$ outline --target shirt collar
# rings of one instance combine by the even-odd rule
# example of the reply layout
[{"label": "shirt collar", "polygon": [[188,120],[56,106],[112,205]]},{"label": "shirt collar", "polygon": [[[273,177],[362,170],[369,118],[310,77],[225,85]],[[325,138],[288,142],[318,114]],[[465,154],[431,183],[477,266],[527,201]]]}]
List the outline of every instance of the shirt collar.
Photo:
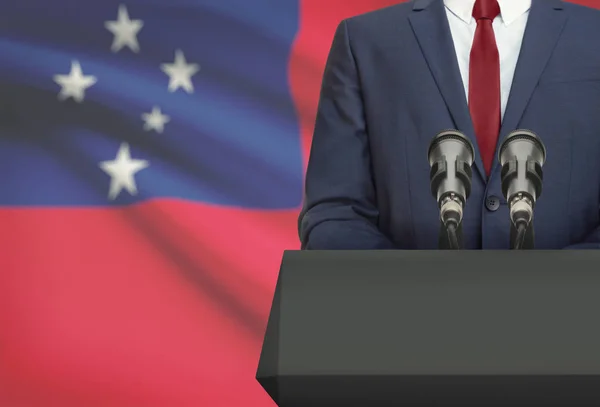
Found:
[{"label": "shirt collar", "polygon": [[[531,0],[498,0],[501,12],[501,17],[504,24],[509,25],[531,8]],[[444,0],[445,6],[454,14],[459,18],[468,24],[473,23],[472,11],[476,0]]]}]

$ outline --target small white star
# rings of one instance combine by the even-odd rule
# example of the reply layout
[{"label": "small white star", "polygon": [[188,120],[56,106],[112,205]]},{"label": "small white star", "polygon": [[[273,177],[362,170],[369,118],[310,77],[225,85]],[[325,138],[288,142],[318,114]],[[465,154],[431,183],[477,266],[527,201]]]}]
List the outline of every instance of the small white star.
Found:
[{"label": "small white star", "polygon": [[131,159],[130,150],[128,143],[123,142],[120,146],[115,159],[108,161],[104,161],[99,164],[100,168],[111,177],[109,192],[108,196],[112,201],[118,196],[121,190],[125,189],[132,195],[136,195],[138,191],[134,176],[139,171],[148,167],[149,163],[145,160]]},{"label": "small white star", "polygon": [[111,48],[112,52],[119,52],[125,45],[134,52],[139,52],[139,44],[137,38],[137,34],[143,26],[143,20],[130,20],[126,5],[120,5],[118,9],[118,16],[116,21],[105,21],[105,27],[114,34],[113,42]]},{"label": "small white star", "polygon": [[200,70],[200,66],[197,64],[188,64],[182,51],[177,49],[175,52],[175,60],[173,64],[165,63],[161,64],[161,69],[170,77],[169,82],[168,89],[170,92],[174,92],[180,87],[184,89],[188,93],[193,93],[194,87],[190,78]]},{"label": "small white star", "polygon": [[142,117],[144,121],[144,129],[147,131],[151,130],[155,130],[156,132],[161,133],[164,131],[164,125],[170,121],[170,117],[162,113],[160,108],[155,105],[150,113],[143,113]]},{"label": "small white star", "polygon": [[71,96],[76,102],[80,103],[84,100],[85,94],[85,90],[93,85],[97,82],[97,78],[94,76],[83,75],[81,67],[78,61],[72,61],[70,73],[67,75],[54,75],[54,81],[62,87],[58,96],[59,100],[65,100]]}]

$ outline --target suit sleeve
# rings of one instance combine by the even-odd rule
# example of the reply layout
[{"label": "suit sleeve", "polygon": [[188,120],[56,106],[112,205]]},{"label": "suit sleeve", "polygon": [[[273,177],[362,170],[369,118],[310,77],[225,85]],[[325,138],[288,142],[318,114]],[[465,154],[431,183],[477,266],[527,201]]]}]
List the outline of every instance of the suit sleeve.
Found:
[{"label": "suit sleeve", "polygon": [[337,28],[325,68],[305,184],[305,196],[304,205],[299,217],[299,234],[303,249],[320,250],[367,250],[394,249],[392,242],[381,233],[377,226],[378,212],[375,200],[375,192],[372,179],[370,151],[359,78],[348,35],[347,22],[343,21]]},{"label": "suit sleeve", "polygon": [[580,243],[575,244],[567,246],[562,249],[566,250],[587,250],[600,249],[600,230],[598,227],[586,240]]},{"label": "suit sleeve", "polygon": [[568,250],[583,250],[600,249],[600,226],[597,226],[582,242],[564,247],[563,249]]}]

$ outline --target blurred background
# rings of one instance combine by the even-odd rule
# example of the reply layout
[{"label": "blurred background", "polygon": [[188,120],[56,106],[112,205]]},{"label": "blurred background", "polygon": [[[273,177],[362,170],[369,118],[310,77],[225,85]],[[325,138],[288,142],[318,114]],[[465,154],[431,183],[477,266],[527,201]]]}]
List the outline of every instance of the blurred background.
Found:
[{"label": "blurred background", "polygon": [[[133,0],[127,1],[5,0],[0,7],[0,398],[0,407],[192,407],[275,407],[254,378],[283,250],[298,249],[297,218],[302,201],[304,176],[318,100],[321,77],[335,28],[343,18],[400,2],[396,0]],[[600,8],[600,0],[579,0],[575,2]]]}]

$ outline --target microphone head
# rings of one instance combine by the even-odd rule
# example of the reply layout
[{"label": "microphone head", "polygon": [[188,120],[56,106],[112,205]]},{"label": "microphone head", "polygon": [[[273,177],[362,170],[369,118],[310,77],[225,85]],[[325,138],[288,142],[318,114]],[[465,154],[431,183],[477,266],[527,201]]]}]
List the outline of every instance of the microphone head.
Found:
[{"label": "microphone head", "polygon": [[545,163],[546,157],[546,150],[545,146],[539,137],[534,133],[528,130],[519,129],[512,132],[507,135],[500,146],[498,152],[498,161],[503,167],[508,161],[516,158],[522,160],[530,159],[536,162],[541,166]]},{"label": "microphone head", "polygon": [[428,151],[428,156],[430,167],[444,155],[458,156],[471,166],[474,159],[474,147],[470,140],[462,133],[457,130],[446,130],[441,132],[432,139]]},{"label": "microphone head", "polygon": [[502,192],[509,205],[510,218],[515,225],[519,222],[529,223],[533,216],[533,208],[542,191],[543,173],[542,168],[546,159],[546,149],[540,138],[531,131],[519,129],[509,133],[500,145],[498,152],[498,160],[502,167],[501,172],[501,178]]},{"label": "microphone head", "polygon": [[472,172],[471,168],[474,158],[474,148],[472,143],[464,134],[457,130],[445,130],[434,137],[430,144],[428,151],[428,158],[430,166],[430,179],[431,193],[437,201],[439,206],[448,197],[460,200],[463,206],[470,194],[471,186]]}]

